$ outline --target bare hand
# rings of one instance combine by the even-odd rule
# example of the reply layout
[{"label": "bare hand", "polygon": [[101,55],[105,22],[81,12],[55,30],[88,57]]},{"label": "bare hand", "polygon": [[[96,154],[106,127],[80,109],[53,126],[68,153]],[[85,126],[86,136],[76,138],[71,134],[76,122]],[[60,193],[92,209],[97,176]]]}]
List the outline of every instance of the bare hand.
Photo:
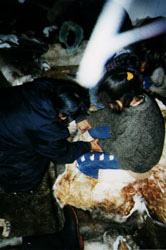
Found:
[{"label": "bare hand", "polygon": [[91,129],[91,125],[89,124],[88,120],[84,120],[82,121],[77,123],[77,129],[78,127],[81,131],[81,133],[83,133],[89,129]]},{"label": "bare hand", "polygon": [[99,146],[97,142],[98,142],[99,139],[95,139],[95,140],[90,141],[91,145],[91,151],[94,152],[103,152],[103,151],[100,146]]}]

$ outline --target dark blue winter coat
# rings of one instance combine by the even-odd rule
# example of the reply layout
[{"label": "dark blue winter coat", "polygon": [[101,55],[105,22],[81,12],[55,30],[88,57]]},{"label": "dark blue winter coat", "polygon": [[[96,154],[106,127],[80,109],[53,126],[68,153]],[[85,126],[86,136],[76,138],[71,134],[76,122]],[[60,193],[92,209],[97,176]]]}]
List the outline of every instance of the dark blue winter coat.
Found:
[{"label": "dark blue winter coat", "polygon": [[21,191],[26,192],[36,188],[39,184],[44,174],[48,168],[50,161],[61,164],[70,163],[77,159],[81,155],[91,150],[90,142],[75,142],[71,143],[67,141],[69,134],[67,126],[63,121],[59,119],[51,101],[48,97],[47,92],[49,85],[47,82],[35,81],[37,82],[28,83],[18,86],[0,89],[0,187],[9,192]]}]

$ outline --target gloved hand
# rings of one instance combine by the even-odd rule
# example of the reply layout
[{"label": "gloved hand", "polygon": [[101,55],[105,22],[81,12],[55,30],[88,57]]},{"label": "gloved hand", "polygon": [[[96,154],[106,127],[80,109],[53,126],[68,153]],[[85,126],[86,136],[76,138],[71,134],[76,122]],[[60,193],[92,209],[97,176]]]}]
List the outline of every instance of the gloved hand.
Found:
[{"label": "gloved hand", "polygon": [[110,137],[110,126],[100,126],[102,127],[92,128],[94,129],[89,129],[88,132],[91,136],[92,137],[95,139],[97,138],[102,139],[109,139]]}]

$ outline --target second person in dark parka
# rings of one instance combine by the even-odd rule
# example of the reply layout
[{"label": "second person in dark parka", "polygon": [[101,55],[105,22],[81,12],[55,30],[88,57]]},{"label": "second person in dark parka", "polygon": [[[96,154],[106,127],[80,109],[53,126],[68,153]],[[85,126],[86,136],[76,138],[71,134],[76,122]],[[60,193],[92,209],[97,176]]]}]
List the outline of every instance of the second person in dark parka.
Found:
[{"label": "second person in dark parka", "polygon": [[100,151],[97,141],[87,142],[82,141],[70,143],[67,139],[70,136],[68,128],[69,122],[78,118],[82,115],[85,115],[89,107],[89,98],[87,90],[80,86],[75,82],[68,80],[56,80],[44,78],[39,78],[31,82],[26,83],[22,85],[5,88],[0,89],[0,188],[7,192],[28,192],[35,189],[40,183],[51,161],[58,164],[71,163],[83,154],[92,151]]}]

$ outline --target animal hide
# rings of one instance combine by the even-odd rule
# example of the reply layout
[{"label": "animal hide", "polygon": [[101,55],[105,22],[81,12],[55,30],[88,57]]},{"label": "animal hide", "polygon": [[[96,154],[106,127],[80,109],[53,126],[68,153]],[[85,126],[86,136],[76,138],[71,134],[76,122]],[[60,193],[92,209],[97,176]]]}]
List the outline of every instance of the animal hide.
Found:
[{"label": "animal hide", "polygon": [[129,214],[136,205],[137,200],[142,197],[147,207],[151,214],[155,216],[160,222],[166,223],[166,195],[165,191],[166,185],[166,172],[165,167],[159,164],[153,167],[151,176],[142,180],[137,180],[130,176],[127,171],[123,170],[101,170],[99,179],[97,180],[87,176],[80,172],[77,168],[76,163],[70,164],[66,166],[65,172],[58,178],[54,186],[54,194],[59,203],[62,207],[68,204],[72,205],[78,208],[86,210],[91,210],[96,207],[100,208],[102,212],[106,215],[110,215],[115,221],[119,221],[123,220],[123,215],[127,220],[128,214]]}]

